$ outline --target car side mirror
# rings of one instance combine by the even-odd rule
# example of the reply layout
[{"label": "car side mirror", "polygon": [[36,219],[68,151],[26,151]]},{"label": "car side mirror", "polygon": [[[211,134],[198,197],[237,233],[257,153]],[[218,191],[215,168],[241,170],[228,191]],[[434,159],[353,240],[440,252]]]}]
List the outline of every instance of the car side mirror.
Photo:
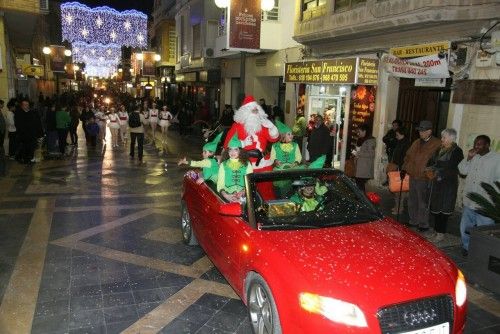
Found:
[{"label": "car side mirror", "polygon": [[225,203],[221,204],[219,208],[219,212],[221,215],[230,216],[240,216],[242,215],[242,211],[241,204],[237,202],[234,202],[230,203]]},{"label": "car side mirror", "polygon": [[381,201],[381,199],[380,195],[374,192],[367,192],[366,195],[370,202],[375,205],[379,205]]}]

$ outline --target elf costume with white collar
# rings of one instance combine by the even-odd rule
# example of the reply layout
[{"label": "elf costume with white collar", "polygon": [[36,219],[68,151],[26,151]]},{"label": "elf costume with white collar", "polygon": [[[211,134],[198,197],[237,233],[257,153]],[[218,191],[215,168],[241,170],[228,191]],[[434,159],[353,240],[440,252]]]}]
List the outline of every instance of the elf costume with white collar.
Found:
[{"label": "elf costume with white collar", "polygon": [[[244,176],[253,172],[252,166],[249,162],[246,165],[241,163],[239,159],[231,159],[231,158],[221,163],[218,173],[217,184],[217,191],[224,191],[229,194],[232,194],[244,190],[245,186]],[[228,144],[228,148],[237,148],[241,149],[241,143],[235,135]]]},{"label": "elf costume with white collar", "polygon": [[[298,144],[292,141],[288,143],[279,142],[273,144],[271,149],[270,158],[273,161],[278,160],[280,164],[273,169],[281,169],[288,168],[301,163],[302,157]],[[292,134],[292,130],[286,125],[280,121],[276,121],[276,126],[281,136],[288,133]]]},{"label": "elf costume with white collar", "polygon": [[[202,168],[202,175],[204,180],[210,180],[217,184],[218,177],[219,165],[217,160],[213,157],[206,158],[202,160],[196,161],[193,160],[188,164],[192,167]],[[213,141],[206,143],[203,147],[203,151],[215,153],[218,145],[222,137],[223,133],[222,132],[216,137],[215,137]]]}]

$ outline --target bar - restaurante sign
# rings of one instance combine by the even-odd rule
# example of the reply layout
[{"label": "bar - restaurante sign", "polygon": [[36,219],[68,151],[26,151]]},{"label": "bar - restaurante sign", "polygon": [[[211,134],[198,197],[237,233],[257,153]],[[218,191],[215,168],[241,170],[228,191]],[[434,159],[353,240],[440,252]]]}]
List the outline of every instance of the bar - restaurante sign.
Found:
[{"label": "bar - restaurante sign", "polygon": [[[354,58],[339,59],[316,61],[285,63],[285,82],[337,84],[352,84],[356,83],[371,84],[376,85],[378,80],[378,59]],[[364,74],[367,70],[365,65],[367,61],[371,65],[372,69],[376,69],[376,72],[370,71],[368,81],[365,75],[357,76],[360,68]]]}]

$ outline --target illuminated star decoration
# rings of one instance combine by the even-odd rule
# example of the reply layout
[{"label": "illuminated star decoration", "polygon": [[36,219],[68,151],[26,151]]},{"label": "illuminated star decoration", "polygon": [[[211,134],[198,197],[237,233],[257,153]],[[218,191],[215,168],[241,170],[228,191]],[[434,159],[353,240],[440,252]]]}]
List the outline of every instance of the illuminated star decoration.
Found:
[{"label": "illuminated star decoration", "polygon": [[84,27],[81,33],[84,38],[87,38],[88,34],[89,36],[89,31],[85,28]]},{"label": "illuminated star decoration", "polygon": [[[143,48],[147,47],[147,42],[145,37],[147,34],[147,15],[141,12],[134,10],[129,10],[121,12],[106,6],[93,8],[87,6],[76,2],[61,3],[61,17],[64,18],[61,23],[62,29],[62,37],[63,41],[73,42],[78,41],[90,43],[97,43],[106,44],[115,43],[124,46],[135,48]],[[88,31],[88,35],[82,37],[82,31],[85,27]],[[144,37],[141,39],[137,38],[140,35]],[[116,33],[111,34],[112,30]]]}]

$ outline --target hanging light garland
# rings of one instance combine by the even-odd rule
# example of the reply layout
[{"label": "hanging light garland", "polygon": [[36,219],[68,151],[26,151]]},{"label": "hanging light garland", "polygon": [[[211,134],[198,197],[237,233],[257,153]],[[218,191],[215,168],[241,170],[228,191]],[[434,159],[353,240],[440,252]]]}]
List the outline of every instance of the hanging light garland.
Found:
[{"label": "hanging light garland", "polygon": [[121,46],[136,47],[142,48],[147,46],[147,15],[141,12],[134,10],[130,10],[119,12],[107,6],[92,8],[77,2],[61,3],[62,39],[71,42],[83,42],[91,44],[95,43],[108,44],[116,44]]},{"label": "hanging light garland", "polygon": [[87,77],[95,77],[108,78],[113,76],[117,69],[116,66],[99,65],[91,64],[87,64],[85,68],[85,70]]},{"label": "hanging light garland", "polygon": [[116,44],[109,44],[105,45],[98,43],[89,44],[81,42],[72,42],[73,62],[80,62],[91,63],[89,62],[103,63],[116,65],[120,62],[121,56],[121,49],[120,45]]}]

